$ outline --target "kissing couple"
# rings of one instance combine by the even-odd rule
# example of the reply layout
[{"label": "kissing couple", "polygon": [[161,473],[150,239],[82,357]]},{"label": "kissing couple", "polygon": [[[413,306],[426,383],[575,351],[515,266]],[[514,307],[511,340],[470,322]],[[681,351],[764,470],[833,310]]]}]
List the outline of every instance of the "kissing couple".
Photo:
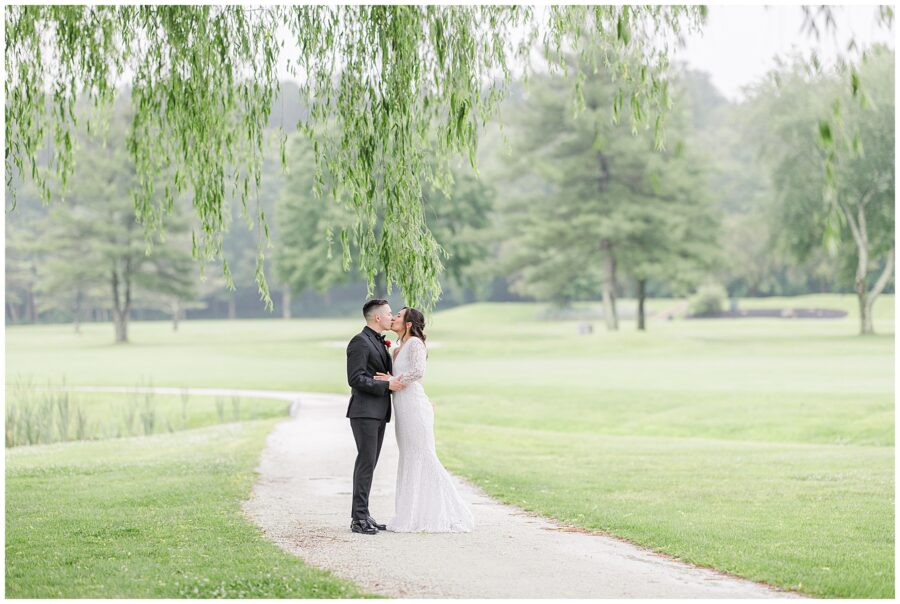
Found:
[{"label": "kissing couple", "polygon": [[[367,325],[351,339],[347,347],[347,375],[351,396],[346,416],[350,421],[358,452],[354,466],[351,531],[371,535],[385,530],[393,532],[470,532],[474,526],[473,515],[457,491],[450,476],[437,457],[434,436],[434,409],[421,383],[425,372],[427,356],[424,316],[418,309],[404,307],[394,315],[388,301],[375,298],[365,303],[362,312]],[[386,425],[392,417],[392,405],[395,418],[395,431],[399,454],[395,499],[395,515],[386,525],[377,523],[369,514],[368,503],[374,470],[380,454]],[[383,335],[388,329],[399,336],[395,347]]]}]

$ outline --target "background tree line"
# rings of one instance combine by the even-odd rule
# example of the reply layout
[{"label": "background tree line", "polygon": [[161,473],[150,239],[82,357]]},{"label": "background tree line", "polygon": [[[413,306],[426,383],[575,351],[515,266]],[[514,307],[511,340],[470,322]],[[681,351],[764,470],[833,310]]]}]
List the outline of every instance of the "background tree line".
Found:
[{"label": "background tree line", "polygon": [[[628,107],[602,69],[580,83],[585,105],[577,114],[570,103],[573,80],[558,75],[534,74],[527,89],[515,82],[495,121],[480,133],[478,177],[464,159],[452,168],[452,183],[422,182],[424,216],[442,251],[445,293],[438,307],[480,300],[543,300],[563,305],[602,298],[606,327],[619,328],[618,298],[638,299],[637,327],[645,327],[641,301],[646,297],[686,296],[705,284],[720,283],[730,296],[790,295],[817,292],[855,292],[860,296],[861,331],[871,330],[865,314],[880,291],[893,292],[894,104],[894,52],[877,47],[858,72],[866,87],[862,104],[843,91],[844,77],[834,72],[810,73],[802,61],[786,62],[736,104],[718,94],[705,74],[677,68],[670,81],[673,107],[667,119],[665,149],[656,151],[652,126],[632,131]],[[124,151],[129,108],[126,102],[114,103],[105,145],[83,132],[76,139],[76,161],[84,165],[70,179],[67,195],[78,203],[44,206],[30,185],[12,181],[20,200],[15,214],[7,214],[7,322],[68,321],[114,321],[117,340],[127,341],[127,319],[171,318],[175,329],[181,318],[273,317],[259,302],[256,275],[261,227],[243,220],[234,195],[224,207],[229,231],[222,248],[236,289],[229,289],[219,271],[208,271],[202,281],[191,259],[190,218],[177,212],[167,219],[167,240],[155,242],[149,256],[128,189],[137,172]],[[367,288],[358,266],[344,266],[344,252],[355,240],[339,234],[357,222],[351,206],[314,193],[314,152],[306,136],[290,134],[285,148],[287,171],[281,170],[279,127],[291,132],[304,114],[293,84],[283,84],[266,129],[260,193],[247,202],[270,217],[269,278],[278,317],[354,313]],[[608,106],[622,104],[619,125],[610,120]],[[829,188],[822,163],[828,157],[835,183]],[[384,275],[376,276],[376,295],[387,295]],[[384,216],[376,213],[374,228],[380,237]],[[828,243],[825,233],[838,234],[838,244]]]}]

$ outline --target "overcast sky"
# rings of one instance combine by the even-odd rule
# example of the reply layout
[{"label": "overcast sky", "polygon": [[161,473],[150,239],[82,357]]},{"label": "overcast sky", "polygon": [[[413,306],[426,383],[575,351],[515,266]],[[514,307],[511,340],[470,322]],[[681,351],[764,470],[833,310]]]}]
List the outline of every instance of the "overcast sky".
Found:
[{"label": "overcast sky", "polygon": [[[712,82],[728,99],[737,100],[742,98],[741,87],[761,78],[773,65],[776,54],[786,54],[794,47],[806,53],[814,47],[820,48],[823,57],[835,57],[835,41],[824,38],[817,43],[813,37],[801,32],[803,13],[800,6],[722,6],[710,5],[708,19],[702,33],[689,36],[687,48],[677,52],[675,57],[686,61],[690,66],[710,73]],[[845,49],[852,32],[858,41],[868,45],[875,41],[884,41],[894,47],[894,34],[876,24],[876,6],[834,7],[841,49]]]},{"label": "overcast sky", "polygon": [[[783,5],[727,6],[710,4],[708,18],[702,32],[689,35],[686,48],[677,50],[672,59],[686,61],[690,67],[710,73],[713,84],[728,98],[735,101],[743,98],[741,88],[762,77],[773,67],[775,55],[785,54],[796,48],[805,53],[816,47],[824,60],[835,56],[836,44],[830,37],[817,41],[810,35],[802,32],[803,12],[799,5],[787,6]],[[895,47],[894,34],[876,24],[877,6],[833,6],[837,23],[840,48],[844,51],[852,34],[859,42],[868,45],[875,41],[884,41]],[[286,43],[286,53],[297,52],[296,44],[282,26],[278,34]],[[284,67],[280,70],[282,79],[293,79]],[[519,71],[513,65],[513,72]]]}]

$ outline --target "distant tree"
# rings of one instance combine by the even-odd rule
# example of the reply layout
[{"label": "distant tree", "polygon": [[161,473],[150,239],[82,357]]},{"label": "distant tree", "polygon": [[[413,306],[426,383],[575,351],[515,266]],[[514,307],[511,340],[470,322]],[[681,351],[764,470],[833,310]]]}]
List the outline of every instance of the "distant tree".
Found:
[{"label": "distant tree", "polygon": [[351,265],[343,265],[343,246],[352,246],[349,238],[340,239],[341,228],[351,226],[355,217],[346,206],[337,203],[329,197],[317,196],[314,190],[315,163],[312,145],[305,137],[296,134],[289,136],[287,149],[288,171],[285,184],[278,197],[275,209],[276,223],[280,233],[274,257],[275,274],[296,295],[308,290],[326,292],[335,285],[346,282],[359,274],[350,271]]},{"label": "distant tree", "polygon": [[706,176],[701,159],[679,143],[674,155],[656,154],[648,150],[648,190],[642,203],[630,203],[621,210],[633,216],[633,226],[620,245],[620,254],[622,265],[635,282],[637,303],[637,326],[639,330],[646,330],[645,305],[649,283],[665,284],[671,290],[683,296],[707,278],[711,272],[722,263],[720,232],[720,219],[712,204],[712,199],[706,187]]},{"label": "distant tree", "polygon": [[[601,108],[615,101],[616,92],[602,72],[582,82],[585,110],[574,116],[565,99],[565,83],[554,77],[535,78],[521,110],[522,120],[515,127],[515,162],[519,176],[531,185],[519,187],[507,206],[511,240],[506,249],[507,265],[517,277],[514,287],[519,291],[563,303],[599,292],[602,296],[607,329],[617,329],[616,292],[624,272],[636,280],[641,309],[648,279],[675,283],[694,281],[715,255],[716,221],[710,207],[704,176],[698,162],[680,141],[661,151],[656,151],[654,138],[646,131],[634,136],[629,129],[613,123]],[[684,129],[684,119],[671,114],[668,133],[677,138]],[[639,327],[644,328],[643,313],[639,313]]]},{"label": "distant tree", "polygon": [[[277,96],[281,41],[273,33],[282,27],[299,45],[298,56],[290,57],[289,68],[304,72],[303,97],[308,108],[301,125],[317,146],[315,162],[320,171],[328,169],[354,211],[354,225],[343,237],[354,236],[356,264],[372,286],[378,273],[394,284],[393,266],[413,272],[399,286],[411,304],[433,304],[440,295],[438,248],[425,222],[421,204],[421,177],[447,178],[446,159],[462,154],[474,158],[478,129],[495,111],[506,90],[513,61],[530,62],[533,41],[542,40],[549,62],[572,40],[598,41],[614,51],[604,58],[622,91],[652,119],[667,107],[664,80],[668,42],[704,21],[704,7],[662,6],[549,6],[546,19],[529,6],[272,6],[250,9],[240,6],[8,6],[5,13],[7,84],[7,175],[15,169],[31,174],[48,197],[47,176],[54,172],[65,180],[73,169],[71,104],[82,95],[97,104],[110,100],[117,77],[131,76],[134,117],[127,148],[139,172],[136,209],[147,230],[160,229],[168,207],[179,193],[190,188],[200,227],[193,252],[209,260],[221,254],[226,186],[232,184],[245,212],[251,186],[260,184],[263,133]],[[45,124],[55,146],[54,161],[48,166],[35,162],[45,138]],[[163,173],[169,185],[159,200],[147,184]],[[272,308],[264,272],[255,274],[267,308]],[[642,62],[641,76],[622,68],[623,58]],[[377,237],[373,217],[380,212],[388,228]],[[47,103],[46,85],[53,84],[52,103]]]},{"label": "distant tree", "polygon": [[[317,197],[314,190],[314,162],[312,145],[303,137],[291,136],[288,143],[289,175],[276,205],[276,224],[280,234],[275,252],[276,276],[298,294],[309,289],[327,294],[331,288],[363,277],[358,269],[343,261],[355,255],[342,253],[345,246],[352,249],[354,243],[350,237],[341,238],[341,229],[351,228],[355,217],[345,204],[336,203],[329,197]],[[445,255],[444,267],[453,281],[463,287],[474,285],[465,269],[486,252],[485,230],[492,201],[492,189],[461,167],[451,171],[452,181],[441,186],[423,183],[423,206],[428,226]],[[410,279],[416,271],[395,266],[396,280]],[[387,296],[384,275],[376,279],[376,295]],[[376,215],[375,232],[384,230],[384,217]]]},{"label": "distant tree", "polygon": [[[772,223],[782,244],[802,262],[823,248],[840,261],[839,279],[850,281],[858,297],[861,334],[873,333],[872,307],[876,298],[893,278],[895,250],[894,231],[895,176],[894,167],[894,52],[879,46],[858,69],[857,77],[866,82],[866,95],[862,104],[853,99],[849,91],[842,92],[842,80],[833,73],[811,73],[798,60],[777,70],[769,81],[757,87],[754,93],[755,120],[759,126],[761,154],[770,168],[776,196],[772,209]],[[834,119],[840,107],[840,120]]]},{"label": "distant tree", "polygon": [[48,219],[34,232],[42,235],[33,242],[44,258],[37,267],[37,290],[41,295],[41,310],[57,309],[72,317],[75,332],[79,333],[83,315],[86,310],[95,307],[109,308],[109,296],[104,268],[96,259],[93,248],[95,242],[81,237],[83,231],[71,230],[77,221],[70,220],[72,209],[60,205],[52,207]]},{"label": "distant tree", "polygon": [[470,273],[469,269],[487,254],[492,233],[488,229],[496,195],[495,187],[471,173],[467,166],[457,164],[451,168],[452,181],[445,190],[427,183],[423,185],[423,202],[427,224],[444,253],[444,270],[451,281],[461,288],[476,288],[478,276]]},{"label": "distant tree", "polygon": [[[32,4],[6,6],[6,174],[28,174],[49,199],[48,175],[56,174],[64,183],[74,168],[73,137],[76,99],[85,98],[98,106],[113,99],[117,79],[130,76],[134,114],[127,149],[138,171],[135,208],[141,224],[149,231],[160,230],[176,196],[190,189],[199,226],[192,241],[195,258],[212,259],[221,256],[226,188],[231,183],[246,216],[250,185],[260,185],[263,131],[270,118],[277,93],[282,42],[273,33],[284,27],[301,49],[287,64],[305,75],[301,92],[309,109],[301,125],[317,146],[316,164],[320,172],[327,168],[355,211],[354,237],[358,264],[371,289],[379,272],[394,284],[393,267],[408,267],[413,275],[399,286],[410,303],[433,305],[440,295],[438,248],[421,212],[421,176],[446,177],[448,158],[463,154],[474,164],[479,130],[497,109],[507,91],[514,62],[530,64],[534,41],[543,41],[544,59],[553,67],[560,67],[565,49],[583,46],[603,49],[601,62],[618,90],[605,110],[615,112],[627,103],[636,109],[631,116],[639,124],[652,123],[658,138],[669,101],[665,75],[671,45],[702,25],[707,13],[705,6],[637,5],[551,6],[540,12],[528,6],[314,6],[93,6]],[[831,6],[809,13],[811,26],[836,24]],[[273,309],[263,269],[254,273],[266,307]],[[388,228],[376,237],[374,216],[381,210]],[[878,7],[879,23],[892,23],[892,7]],[[51,162],[39,161],[40,152],[52,135]],[[165,175],[161,197],[153,184],[157,175]]]},{"label": "distant tree", "polygon": [[[5,223],[5,306],[8,323],[29,323],[38,321],[39,311],[38,268],[44,260],[36,235],[40,232],[46,213],[35,197],[28,210],[23,211],[14,216],[7,216]],[[23,188],[22,197],[28,196],[27,188]]]},{"label": "distant tree", "polygon": [[124,149],[124,130],[128,119],[127,106],[119,102],[109,120],[111,132],[108,146],[80,132],[75,142],[79,167],[68,184],[67,201],[53,207],[45,224],[46,236],[40,237],[40,248],[47,259],[40,268],[42,290],[60,296],[73,296],[77,322],[84,295],[104,284],[111,303],[117,344],[127,342],[128,321],[136,299],[146,292],[184,299],[194,298],[193,264],[190,253],[189,222],[182,216],[183,210],[173,208],[166,225],[166,239],[155,242],[152,254],[148,255],[145,233],[138,223],[130,191],[135,185],[136,171]]},{"label": "distant tree", "polygon": [[766,163],[760,160],[754,142],[767,124],[752,119],[753,108],[748,103],[728,102],[712,86],[706,73],[687,70],[681,79],[689,95],[692,128],[687,134],[690,145],[705,166],[716,210],[722,214],[720,240],[722,260],[714,271],[714,280],[724,283],[732,296],[790,295],[831,290],[834,279],[835,262],[821,249],[802,262],[779,246],[768,209],[775,192]]}]

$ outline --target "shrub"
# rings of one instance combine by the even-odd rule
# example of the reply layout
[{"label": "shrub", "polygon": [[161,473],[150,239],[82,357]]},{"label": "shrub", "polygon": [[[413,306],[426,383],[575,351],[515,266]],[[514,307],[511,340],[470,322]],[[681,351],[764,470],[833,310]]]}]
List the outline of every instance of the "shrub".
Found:
[{"label": "shrub", "polygon": [[689,299],[689,311],[691,315],[706,315],[720,312],[723,308],[728,296],[726,289],[722,286],[718,284],[708,284],[700,287],[696,293]]}]

